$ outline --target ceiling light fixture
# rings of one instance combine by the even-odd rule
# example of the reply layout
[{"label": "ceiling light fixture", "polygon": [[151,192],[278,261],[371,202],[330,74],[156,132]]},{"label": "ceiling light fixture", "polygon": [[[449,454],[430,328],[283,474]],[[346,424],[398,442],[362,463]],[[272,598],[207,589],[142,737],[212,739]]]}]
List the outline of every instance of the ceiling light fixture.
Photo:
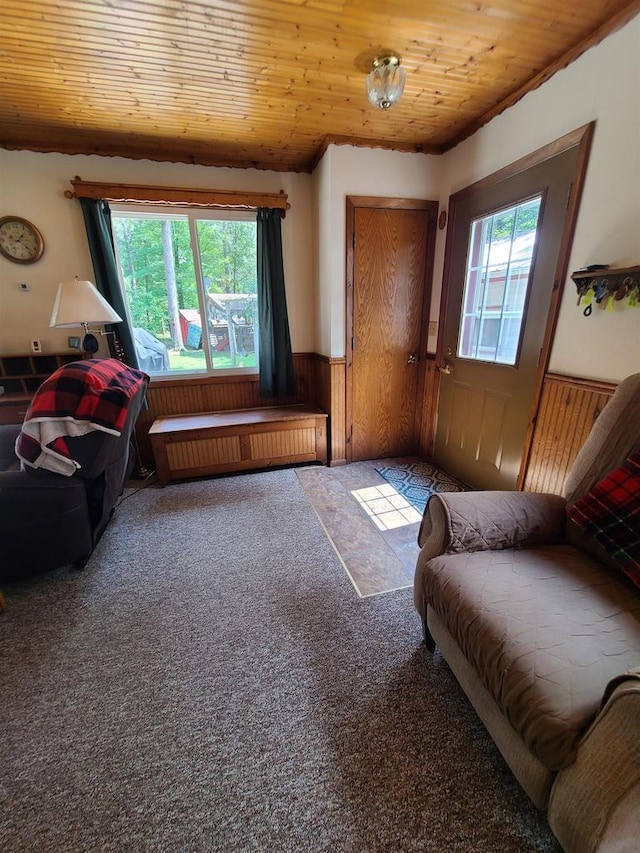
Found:
[{"label": "ceiling light fixture", "polygon": [[400,67],[400,58],[394,55],[384,55],[373,60],[373,67],[366,78],[366,87],[368,98],[371,104],[385,111],[389,109],[401,96],[404,90],[406,78],[406,71]]}]

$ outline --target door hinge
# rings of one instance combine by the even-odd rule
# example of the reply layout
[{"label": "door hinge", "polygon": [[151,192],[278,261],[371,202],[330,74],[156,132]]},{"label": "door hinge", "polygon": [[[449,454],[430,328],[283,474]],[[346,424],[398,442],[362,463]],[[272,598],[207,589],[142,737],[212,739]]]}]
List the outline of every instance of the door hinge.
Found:
[{"label": "door hinge", "polygon": [[355,338],[353,335],[351,338],[351,350],[354,351],[355,345]]},{"label": "door hinge", "polygon": [[355,249],[355,230],[352,234],[352,248]]}]

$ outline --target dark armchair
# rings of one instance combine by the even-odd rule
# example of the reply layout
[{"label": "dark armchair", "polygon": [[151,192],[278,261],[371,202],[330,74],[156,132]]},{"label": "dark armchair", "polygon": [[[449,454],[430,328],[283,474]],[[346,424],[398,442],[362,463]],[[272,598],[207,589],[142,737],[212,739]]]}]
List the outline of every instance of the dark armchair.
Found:
[{"label": "dark armchair", "polygon": [[[131,451],[131,439],[136,420],[144,401],[148,377],[113,360],[107,359],[68,364],[59,369],[36,393],[23,425],[0,427],[0,580],[15,579],[67,565],[85,566],[113,513],[115,504],[133,467],[134,457]],[[46,470],[46,462],[37,461],[37,468],[19,461],[15,451],[16,442],[31,415],[37,414],[38,399],[44,399],[48,406],[55,398],[55,389],[87,381],[89,394],[109,396],[112,404],[116,399],[121,412],[119,429],[90,428],[80,435],[64,436],[65,447],[75,470],[69,475]],[[64,392],[59,398],[67,406],[61,413],[76,424],[87,424],[86,413],[78,412],[78,419],[68,410],[74,395]],[[112,370],[113,379],[109,388],[103,389],[96,383],[94,375],[106,366]],[[128,393],[123,393],[119,385],[124,379]]]}]

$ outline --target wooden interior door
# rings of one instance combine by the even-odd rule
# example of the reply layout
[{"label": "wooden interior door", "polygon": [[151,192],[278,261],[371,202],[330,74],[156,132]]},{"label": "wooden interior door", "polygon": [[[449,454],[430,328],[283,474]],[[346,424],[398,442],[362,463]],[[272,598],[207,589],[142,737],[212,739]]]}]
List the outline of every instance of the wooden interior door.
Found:
[{"label": "wooden interior door", "polygon": [[[536,386],[550,342],[553,325],[550,308],[566,265],[580,184],[579,173],[585,162],[578,142],[496,182],[468,188],[452,197],[441,321],[439,352],[441,377],[434,459],[441,466],[478,489],[516,489],[535,402]],[[513,214],[514,229],[534,206],[537,212],[537,222],[504,238],[504,220]],[[523,261],[523,239],[529,240],[527,261]],[[485,229],[481,240],[475,240],[479,229]]]},{"label": "wooden interior door", "polygon": [[416,404],[423,385],[426,348],[426,325],[434,251],[437,202],[393,199],[349,198],[347,211],[347,461],[354,461],[412,454],[416,451],[420,425],[420,412]]}]

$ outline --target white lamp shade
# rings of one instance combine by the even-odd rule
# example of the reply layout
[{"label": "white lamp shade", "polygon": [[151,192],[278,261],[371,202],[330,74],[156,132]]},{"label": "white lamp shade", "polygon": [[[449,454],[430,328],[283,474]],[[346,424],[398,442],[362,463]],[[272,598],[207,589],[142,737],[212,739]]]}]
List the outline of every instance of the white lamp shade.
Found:
[{"label": "white lamp shade", "polygon": [[122,322],[121,318],[98,291],[90,281],[81,281],[76,278],[59,284],[49,327],[73,327],[96,323],[100,324]]}]

